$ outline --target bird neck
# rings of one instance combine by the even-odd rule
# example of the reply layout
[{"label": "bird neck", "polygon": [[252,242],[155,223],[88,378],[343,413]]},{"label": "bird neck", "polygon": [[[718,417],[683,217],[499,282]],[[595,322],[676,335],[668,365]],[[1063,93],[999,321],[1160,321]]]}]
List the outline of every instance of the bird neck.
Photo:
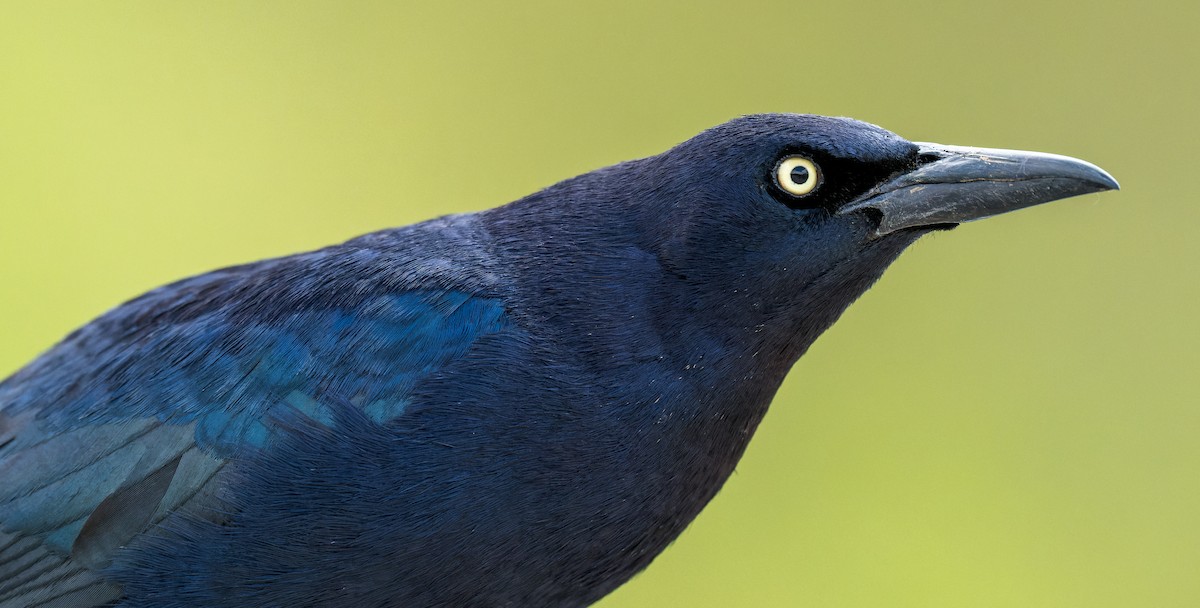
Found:
[{"label": "bird neck", "polygon": [[787,225],[779,227],[780,235],[765,235],[765,242],[782,243],[752,255],[732,243],[691,247],[656,238],[671,228],[647,229],[647,214],[620,201],[645,199],[646,193],[593,190],[587,182],[566,182],[483,215],[498,266],[507,273],[517,320],[554,334],[588,369],[644,374],[649,368],[718,385],[756,398],[701,400],[697,407],[763,409],[791,366],[855,299],[868,289],[919,233],[891,235],[856,251],[826,251],[820,242],[794,236]]}]

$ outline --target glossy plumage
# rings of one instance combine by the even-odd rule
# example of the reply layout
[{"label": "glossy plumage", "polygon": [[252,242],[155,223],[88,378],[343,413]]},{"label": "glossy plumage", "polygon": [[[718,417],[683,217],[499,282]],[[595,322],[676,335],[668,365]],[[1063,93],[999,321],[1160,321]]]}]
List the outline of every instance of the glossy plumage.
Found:
[{"label": "glossy plumage", "polygon": [[[850,120],[794,115],[750,116],[713,129],[660,155],[584,174],[501,208],[375,233],[323,250],[221,270],[160,288],[103,315],[0,384],[0,606],[582,606],[597,600],[643,568],[693,519],[730,474],[788,368],[905,247],[936,225],[875,235],[879,217],[867,211],[839,215],[835,210],[924,161],[915,145],[876,127]],[[825,182],[808,201],[790,200],[767,183],[779,154],[800,151],[820,164]]]}]

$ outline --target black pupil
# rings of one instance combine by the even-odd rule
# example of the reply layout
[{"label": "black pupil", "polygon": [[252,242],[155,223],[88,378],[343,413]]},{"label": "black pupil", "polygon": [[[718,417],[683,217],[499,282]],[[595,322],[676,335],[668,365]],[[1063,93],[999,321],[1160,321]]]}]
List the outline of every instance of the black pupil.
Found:
[{"label": "black pupil", "polygon": [[790,173],[790,177],[793,182],[797,184],[803,184],[807,182],[810,174],[808,168],[801,166],[797,166],[792,169]]}]

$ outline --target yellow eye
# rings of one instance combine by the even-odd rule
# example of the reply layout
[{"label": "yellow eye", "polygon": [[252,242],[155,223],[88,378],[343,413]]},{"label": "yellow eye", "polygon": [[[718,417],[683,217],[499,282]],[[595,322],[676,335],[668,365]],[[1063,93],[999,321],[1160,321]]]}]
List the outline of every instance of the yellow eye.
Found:
[{"label": "yellow eye", "polygon": [[788,156],[779,163],[776,172],[776,178],[779,185],[785,192],[795,196],[803,196],[809,194],[819,185],[821,177],[816,164],[810,159],[800,156]]}]

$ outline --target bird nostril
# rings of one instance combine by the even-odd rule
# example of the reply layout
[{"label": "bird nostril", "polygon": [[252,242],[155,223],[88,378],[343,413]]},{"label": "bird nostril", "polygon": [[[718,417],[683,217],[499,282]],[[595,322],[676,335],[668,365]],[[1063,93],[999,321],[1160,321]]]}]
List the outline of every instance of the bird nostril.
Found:
[{"label": "bird nostril", "polygon": [[932,163],[942,159],[944,156],[935,152],[926,152],[919,154],[917,159],[918,165],[924,165]]},{"label": "bird nostril", "polygon": [[861,211],[875,227],[882,224],[884,217],[882,211],[873,207],[864,207]]}]

